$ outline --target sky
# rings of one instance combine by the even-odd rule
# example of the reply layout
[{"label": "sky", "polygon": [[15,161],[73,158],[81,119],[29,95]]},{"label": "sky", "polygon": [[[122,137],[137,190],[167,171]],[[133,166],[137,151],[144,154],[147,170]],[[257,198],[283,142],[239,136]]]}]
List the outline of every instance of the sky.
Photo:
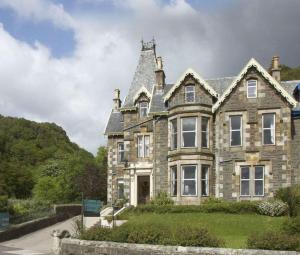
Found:
[{"label": "sky", "polygon": [[54,122],[65,129],[70,139],[94,154],[100,145],[105,145],[104,129],[113,105],[112,101],[114,88],[120,88],[122,99],[126,96],[139,58],[141,47],[141,40],[150,41],[154,36],[157,46],[157,54],[163,58],[167,83],[174,83],[188,67],[194,68],[204,79],[237,75],[252,56],[268,69],[272,55],[279,55],[282,63],[291,66],[300,66],[300,0],[150,0],[0,0],[0,115],[20,117],[41,122]]}]

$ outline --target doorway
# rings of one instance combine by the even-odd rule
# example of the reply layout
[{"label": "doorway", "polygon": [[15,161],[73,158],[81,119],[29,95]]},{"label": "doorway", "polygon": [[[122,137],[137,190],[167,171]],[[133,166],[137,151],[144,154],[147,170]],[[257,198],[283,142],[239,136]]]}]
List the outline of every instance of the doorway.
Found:
[{"label": "doorway", "polygon": [[150,176],[137,176],[137,184],[138,189],[137,190],[138,204],[144,204],[148,202],[149,202],[150,198]]}]

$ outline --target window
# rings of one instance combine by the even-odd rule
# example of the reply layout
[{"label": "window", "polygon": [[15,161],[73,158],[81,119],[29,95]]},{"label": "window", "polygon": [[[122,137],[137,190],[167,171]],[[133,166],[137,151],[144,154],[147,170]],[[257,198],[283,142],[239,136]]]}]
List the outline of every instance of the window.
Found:
[{"label": "window", "polygon": [[250,170],[249,166],[244,166],[242,167],[241,168],[241,177],[240,190],[241,196],[249,196],[250,194]]},{"label": "window", "polygon": [[252,166],[254,167],[247,166],[243,166],[241,167],[240,184],[240,195],[243,196],[264,196],[264,166]]},{"label": "window", "polygon": [[148,114],[148,102],[140,102],[139,105],[139,114],[141,118],[146,117]]},{"label": "window", "polygon": [[247,83],[247,98],[256,98],[257,96],[257,80],[248,80]]},{"label": "window", "polygon": [[124,199],[124,181],[122,180],[118,180],[117,183],[117,190],[118,194],[116,195],[118,195],[118,199]]},{"label": "window", "polygon": [[173,119],[171,122],[171,150],[177,149],[177,119]]},{"label": "window", "polygon": [[196,147],[196,130],[197,124],[196,126],[197,118],[183,118],[181,119],[182,123],[182,147]]},{"label": "window", "polygon": [[145,157],[149,157],[150,153],[150,137],[149,135],[145,135],[143,136],[138,136],[138,157],[141,158]]},{"label": "window", "polygon": [[254,192],[255,196],[263,196],[264,194],[264,167],[262,166],[255,166],[254,181]]},{"label": "window", "polygon": [[124,147],[124,143],[118,143],[118,162],[124,162],[125,160],[125,154]]},{"label": "window", "polygon": [[208,196],[209,194],[209,166],[205,165],[202,165],[201,168],[201,195],[204,196]]},{"label": "window", "polygon": [[242,116],[230,116],[230,145],[233,146],[241,146],[242,144],[242,124],[241,119],[242,121]]},{"label": "window", "polygon": [[209,139],[209,118],[205,117],[202,117],[201,120],[201,147],[203,148],[207,148],[210,146],[208,145]]},{"label": "window", "polygon": [[197,169],[196,165],[184,165],[186,166],[182,166],[182,195],[185,196],[193,196],[197,195],[197,176],[196,169]]},{"label": "window", "polygon": [[187,85],[189,86],[185,86],[185,102],[190,103],[195,102],[195,86],[193,85]]},{"label": "window", "polygon": [[266,145],[274,145],[275,143],[275,114],[273,113],[263,114],[262,118],[263,126],[263,144]]},{"label": "window", "polygon": [[177,166],[172,166],[171,169],[171,196],[177,196]]}]

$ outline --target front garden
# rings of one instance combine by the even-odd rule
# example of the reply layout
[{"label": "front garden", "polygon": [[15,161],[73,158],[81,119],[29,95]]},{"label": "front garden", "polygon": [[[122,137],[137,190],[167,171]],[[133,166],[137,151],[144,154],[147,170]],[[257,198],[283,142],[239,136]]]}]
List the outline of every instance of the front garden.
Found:
[{"label": "front garden", "polygon": [[283,250],[300,250],[300,216],[298,216],[300,203],[300,187],[281,189],[277,194],[277,200],[261,202],[229,202],[212,199],[201,205],[187,206],[176,206],[165,196],[161,196],[147,205],[130,208],[118,218],[129,220],[124,225],[111,229],[96,227],[81,233],[81,239],[92,240],[150,244],[213,247],[244,248]]}]

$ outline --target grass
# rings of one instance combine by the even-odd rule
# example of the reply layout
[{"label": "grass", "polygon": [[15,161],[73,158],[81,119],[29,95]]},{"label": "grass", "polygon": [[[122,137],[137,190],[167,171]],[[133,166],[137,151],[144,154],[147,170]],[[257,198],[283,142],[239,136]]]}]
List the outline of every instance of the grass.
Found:
[{"label": "grass", "polygon": [[259,232],[272,229],[276,230],[280,228],[287,217],[273,217],[251,214],[236,214],[214,213],[171,213],[161,214],[149,213],[137,214],[126,213],[121,217],[129,219],[127,224],[136,224],[140,225],[146,223],[150,223],[155,222],[161,225],[169,225],[173,226],[184,225],[203,226],[207,228],[210,233],[214,234],[225,241],[225,246],[229,248],[246,248],[246,244],[248,237],[251,233]]}]

